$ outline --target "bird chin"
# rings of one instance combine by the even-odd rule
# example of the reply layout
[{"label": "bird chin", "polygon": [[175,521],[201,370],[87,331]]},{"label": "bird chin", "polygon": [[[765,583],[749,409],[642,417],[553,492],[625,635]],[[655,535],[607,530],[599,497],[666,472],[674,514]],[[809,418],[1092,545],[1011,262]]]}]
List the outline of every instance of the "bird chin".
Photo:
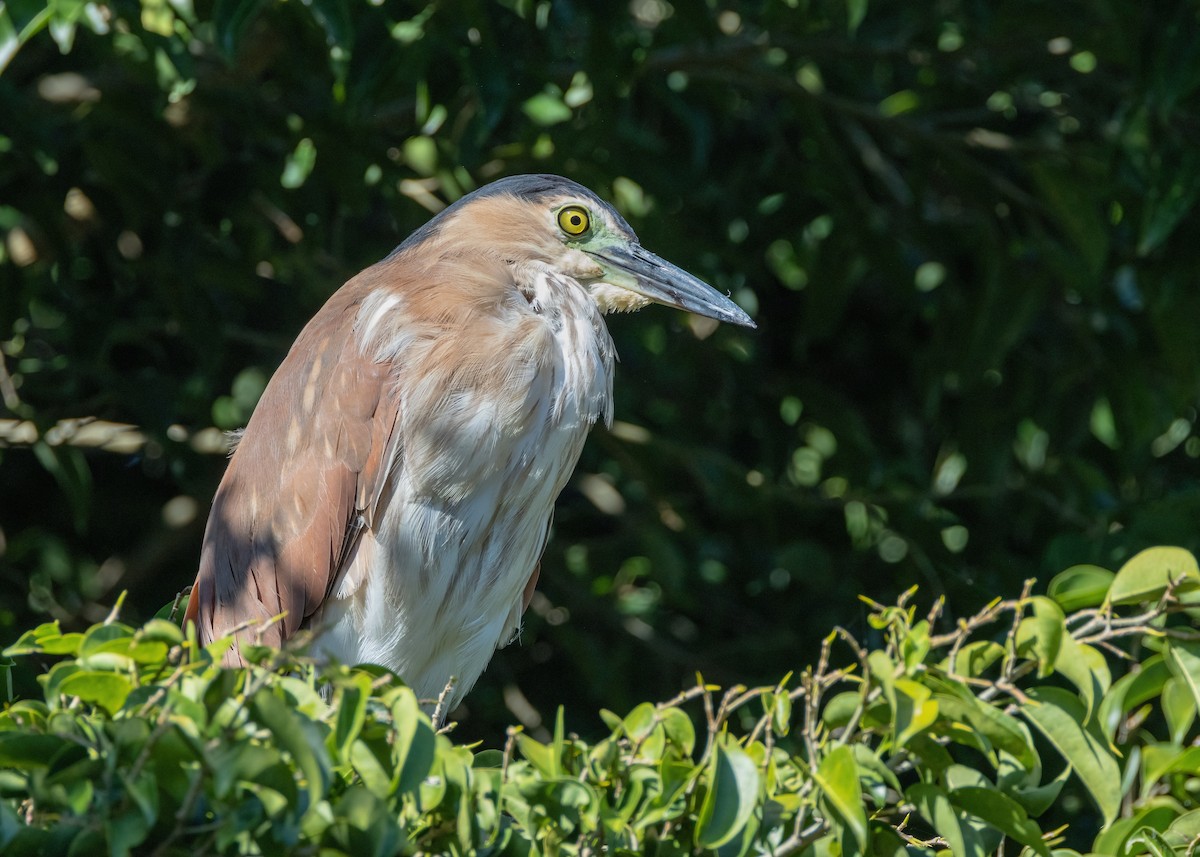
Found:
[{"label": "bird chin", "polygon": [[652,302],[644,296],[621,287],[605,282],[597,282],[590,285],[589,292],[602,313],[606,314],[616,312],[631,312],[641,309]]}]

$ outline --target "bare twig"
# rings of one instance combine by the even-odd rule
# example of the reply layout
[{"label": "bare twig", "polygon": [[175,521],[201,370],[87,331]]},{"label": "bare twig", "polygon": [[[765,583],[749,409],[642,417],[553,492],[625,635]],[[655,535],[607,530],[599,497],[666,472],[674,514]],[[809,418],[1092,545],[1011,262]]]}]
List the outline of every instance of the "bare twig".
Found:
[{"label": "bare twig", "polygon": [[456,676],[450,676],[437,699],[436,705],[431,719],[435,729],[439,729],[446,714],[450,698],[457,681]]}]

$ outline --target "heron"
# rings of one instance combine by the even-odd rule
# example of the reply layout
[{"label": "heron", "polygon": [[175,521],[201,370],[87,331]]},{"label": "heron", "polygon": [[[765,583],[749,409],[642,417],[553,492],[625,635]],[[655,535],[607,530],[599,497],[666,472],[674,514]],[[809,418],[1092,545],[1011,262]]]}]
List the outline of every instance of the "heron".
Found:
[{"label": "heron", "polygon": [[596,421],[612,424],[615,348],[603,316],[659,303],[739,326],[756,326],[742,308],[703,281],[643,248],[632,229],[615,208],[575,181],[552,175],[520,175],[497,180],[461,197],[404,240],[390,255],[347,281],[308,322],[271,378],[235,447],[213,501],[187,611],[202,645],[235,633],[223,663],[242,665],[247,642],[278,646],[304,628],[313,630],[313,654],[346,664],[371,663],[389,667],[422,698],[437,697],[453,678],[450,706],[467,694],[498,649],[515,639],[534,592],[556,502]]}]

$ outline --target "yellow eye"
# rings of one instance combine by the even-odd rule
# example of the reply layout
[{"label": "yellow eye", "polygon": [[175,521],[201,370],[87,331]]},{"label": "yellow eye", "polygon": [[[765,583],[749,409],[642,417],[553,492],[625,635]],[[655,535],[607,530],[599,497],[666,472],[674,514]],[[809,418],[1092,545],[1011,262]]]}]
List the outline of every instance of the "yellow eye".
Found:
[{"label": "yellow eye", "polygon": [[588,212],[583,207],[571,205],[563,208],[558,214],[558,225],[568,236],[577,237],[587,232],[590,226],[590,218]]}]

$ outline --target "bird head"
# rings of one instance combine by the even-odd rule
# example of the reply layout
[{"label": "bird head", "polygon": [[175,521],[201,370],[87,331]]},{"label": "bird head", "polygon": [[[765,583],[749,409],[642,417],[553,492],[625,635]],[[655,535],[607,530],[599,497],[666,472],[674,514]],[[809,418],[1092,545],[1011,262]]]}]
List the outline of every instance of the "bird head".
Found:
[{"label": "bird head", "polygon": [[654,302],[745,327],[757,326],[741,308],[707,283],[642,247],[634,231],[616,209],[579,183],[554,175],[520,175],[498,180],[460,199],[403,242],[396,252],[441,239],[449,246],[477,246],[483,242],[490,252],[511,263],[540,263],[580,283],[587,290],[602,312],[633,311]]}]

